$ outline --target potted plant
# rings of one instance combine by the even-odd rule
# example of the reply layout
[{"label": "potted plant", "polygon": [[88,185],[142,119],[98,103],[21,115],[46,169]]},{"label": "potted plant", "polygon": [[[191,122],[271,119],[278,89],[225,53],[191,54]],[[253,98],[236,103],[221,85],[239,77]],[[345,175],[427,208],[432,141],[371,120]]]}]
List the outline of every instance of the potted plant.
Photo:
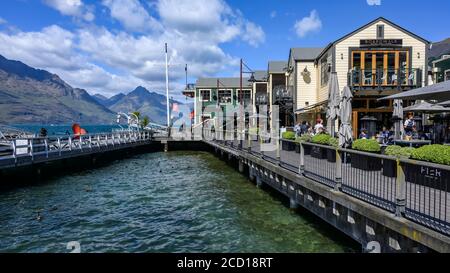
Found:
[{"label": "potted plant", "polygon": [[[298,153],[300,153],[300,143],[311,142],[312,136],[309,134],[303,134],[303,135],[297,138],[296,139],[297,144],[296,147],[296,153],[298,148]],[[303,145],[304,155],[310,155],[311,153],[311,146],[309,145]]]},{"label": "potted plant", "polygon": [[[311,152],[311,156],[315,158],[322,159],[326,159],[327,157],[327,150],[329,149],[324,149],[320,147],[314,146],[313,145]],[[319,134],[312,137],[311,141],[316,144],[327,145],[331,136],[327,134]]]},{"label": "potted plant", "polygon": [[289,131],[282,133],[282,149],[286,151],[294,151],[295,149],[295,141],[294,143],[295,137],[295,133],[290,131]]},{"label": "potted plant", "polygon": [[331,137],[328,142],[328,145],[332,147],[334,149],[327,149],[327,160],[332,163],[336,162],[336,149],[337,149],[339,145],[339,141],[337,138],[333,138]]},{"label": "potted plant", "polygon": [[[384,151],[385,156],[386,155],[391,156],[398,158],[409,158],[414,149],[415,148],[407,147],[403,147],[395,145],[390,145],[389,147],[388,145]],[[389,177],[396,177],[397,169],[397,165],[396,160],[387,159],[383,159],[383,175]]]},{"label": "potted plant", "polygon": [[[351,164],[352,167],[368,171],[375,171],[381,169],[381,159],[368,156],[369,155],[364,155],[352,153]],[[379,144],[376,140],[372,139],[357,139],[352,144],[352,149],[365,152],[374,153],[380,153],[381,148]]]},{"label": "potted plant", "polygon": [[[429,167],[418,164],[414,164],[404,163],[406,181],[413,183],[430,187],[442,190],[448,190],[450,187],[450,172],[446,170],[435,167]],[[432,145],[427,145],[416,149],[411,152],[411,158],[417,160],[424,161],[444,165],[450,165],[450,146],[436,144]]]}]

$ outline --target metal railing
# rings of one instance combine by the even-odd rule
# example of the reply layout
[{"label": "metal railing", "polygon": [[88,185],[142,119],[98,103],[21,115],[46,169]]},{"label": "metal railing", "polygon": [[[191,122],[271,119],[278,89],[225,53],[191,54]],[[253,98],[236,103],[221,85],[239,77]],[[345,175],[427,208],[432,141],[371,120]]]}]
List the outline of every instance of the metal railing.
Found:
[{"label": "metal railing", "polygon": [[421,69],[382,69],[354,69],[349,72],[349,82],[352,87],[367,88],[379,88],[388,87],[393,88],[416,87],[420,87],[421,83]]},{"label": "metal railing", "polygon": [[[336,190],[354,197],[393,213],[398,217],[403,217],[450,236],[450,166],[436,164],[408,159],[397,158],[384,155],[339,148],[311,143],[298,143],[273,136],[265,139],[245,132],[240,141],[243,145],[235,145],[236,141],[218,139],[214,136],[223,136],[226,132],[216,132],[210,141],[220,144],[226,143],[227,147],[242,152],[250,153],[272,163]],[[261,151],[261,145],[271,140],[275,148],[271,151]],[[297,145],[294,149],[290,145]]]},{"label": "metal railing", "polygon": [[131,131],[122,131],[118,132],[83,135],[71,135],[56,137],[15,139],[10,141],[10,148],[8,153],[4,153],[0,158],[0,166],[6,164],[15,164],[27,162],[33,162],[37,160],[55,159],[70,154],[89,152],[100,150],[110,150],[119,148],[130,144],[134,144],[151,140],[153,137],[152,133],[144,131],[143,132]]}]

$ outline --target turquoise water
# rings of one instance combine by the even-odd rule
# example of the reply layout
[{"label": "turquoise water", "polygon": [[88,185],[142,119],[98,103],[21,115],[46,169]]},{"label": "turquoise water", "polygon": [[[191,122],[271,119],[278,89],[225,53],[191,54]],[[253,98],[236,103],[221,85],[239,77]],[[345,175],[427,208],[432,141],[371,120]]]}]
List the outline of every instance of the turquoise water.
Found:
[{"label": "turquoise water", "polygon": [[101,168],[52,179],[41,184],[0,193],[0,252],[70,252],[66,248],[68,241],[79,241],[82,252],[353,252],[361,250],[352,241],[305,212],[294,212],[288,209],[279,196],[257,188],[243,176],[211,154],[202,152],[172,152],[145,154],[114,162]]}]

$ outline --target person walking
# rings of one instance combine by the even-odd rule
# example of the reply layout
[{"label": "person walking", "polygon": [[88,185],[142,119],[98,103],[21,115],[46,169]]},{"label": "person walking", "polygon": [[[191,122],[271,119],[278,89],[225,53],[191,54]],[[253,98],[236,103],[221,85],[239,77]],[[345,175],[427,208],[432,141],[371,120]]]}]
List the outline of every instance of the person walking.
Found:
[{"label": "person walking", "polygon": [[404,129],[406,137],[409,141],[412,137],[415,125],[415,121],[413,119],[413,115],[411,112],[407,114],[407,118],[404,123]]}]

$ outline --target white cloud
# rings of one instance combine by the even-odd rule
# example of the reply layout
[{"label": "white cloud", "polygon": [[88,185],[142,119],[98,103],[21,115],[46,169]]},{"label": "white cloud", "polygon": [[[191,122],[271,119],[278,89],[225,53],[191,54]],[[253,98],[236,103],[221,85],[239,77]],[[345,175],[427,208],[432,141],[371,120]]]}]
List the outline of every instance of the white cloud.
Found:
[{"label": "white cloud", "polygon": [[0,25],[8,23],[7,22],[7,21],[1,17],[0,18]]},{"label": "white cloud", "polygon": [[146,10],[140,3],[138,0],[103,0],[102,4],[109,8],[111,17],[117,20],[126,28],[130,30],[140,32],[144,32],[148,30],[160,30],[161,26],[157,20],[148,14]]},{"label": "white cloud", "polygon": [[373,6],[380,6],[381,4],[381,0],[366,0],[368,5]]},{"label": "white cloud", "polygon": [[[143,6],[140,1],[104,0],[103,3],[109,12],[105,13],[122,24],[124,28],[110,29],[97,25],[76,24],[76,28],[70,31],[59,26],[53,25],[36,32],[14,31],[0,31],[0,53],[7,58],[21,61],[34,67],[48,70],[59,75],[72,86],[86,89],[91,93],[100,93],[106,95],[129,91],[140,85],[157,92],[165,90],[164,51],[164,43],[168,42],[170,58],[170,88],[174,94],[179,94],[184,82],[184,65],[188,64],[190,77],[214,76],[217,72],[230,73],[238,68],[239,59],[228,54],[221,48],[221,44],[239,39],[253,46],[257,46],[265,41],[265,33],[261,27],[245,18],[239,10],[234,10],[221,0],[200,1],[196,0],[177,2],[170,0],[162,0],[150,6]],[[84,6],[82,1],[71,0],[73,5],[63,6],[61,13],[71,16],[79,16],[80,5]]]},{"label": "white cloud", "polygon": [[296,21],[294,27],[297,35],[301,38],[305,37],[308,34],[312,32],[316,32],[320,31],[322,27],[322,23],[316,10],[312,10],[309,16],[305,17],[300,20]]},{"label": "white cloud", "polygon": [[62,14],[68,16],[72,16],[83,19],[87,21],[94,21],[95,17],[92,6],[87,6],[80,0],[43,0],[47,5],[57,10]]}]

